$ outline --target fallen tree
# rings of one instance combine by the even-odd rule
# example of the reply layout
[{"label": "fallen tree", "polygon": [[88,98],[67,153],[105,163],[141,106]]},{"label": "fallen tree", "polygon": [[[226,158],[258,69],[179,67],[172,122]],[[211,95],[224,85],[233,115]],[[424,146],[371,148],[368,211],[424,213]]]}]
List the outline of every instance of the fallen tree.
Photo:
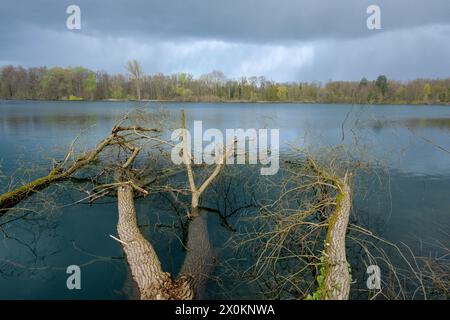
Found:
[{"label": "fallen tree", "polygon": [[309,158],[308,160],[313,171],[317,173],[319,177],[332,184],[337,190],[335,201],[334,209],[327,221],[327,229],[323,252],[321,259],[322,264],[318,278],[317,276],[318,287],[316,291],[311,297],[315,299],[332,300],[348,300],[350,291],[350,286],[351,278],[348,264],[346,254],[345,242],[351,207],[351,190],[349,184],[349,175],[346,173],[343,179],[324,170],[319,168],[313,159]]},{"label": "fallen tree", "polygon": [[336,199],[336,207],[328,223],[327,235],[325,240],[324,259],[325,274],[324,283],[324,299],[341,300],[346,300],[349,298],[351,277],[349,272],[350,267],[347,261],[345,245],[346,234],[348,225],[351,206],[351,190],[348,183],[348,176],[346,175],[343,180],[335,177],[334,182],[339,190]]},{"label": "fallen tree", "polygon": [[[115,190],[117,191],[118,218],[117,229],[119,238],[113,237],[121,243],[129,265],[133,279],[137,285],[141,299],[188,299],[199,298],[203,296],[205,284],[212,267],[214,258],[212,246],[209,239],[206,216],[199,213],[198,204],[201,196],[221,171],[225,161],[219,163],[198,189],[195,185],[193,169],[190,164],[192,158],[186,152],[186,170],[191,193],[191,205],[186,214],[188,235],[186,245],[187,253],[179,275],[174,279],[169,273],[164,272],[159,259],[152,245],[141,233],[138,226],[134,203],[135,193],[146,195],[150,193],[144,189],[147,184],[139,180],[140,172],[133,167],[139,154],[149,142],[166,145],[171,144],[153,135],[161,130],[139,126],[127,126],[122,124],[129,118],[126,116],[114,126],[110,134],[92,149],[78,156],[69,164],[69,160],[74,156],[74,140],[64,160],[56,165],[48,175],[35,180],[0,196],[0,209],[3,214],[35,193],[46,188],[53,183],[69,179],[79,170],[99,159],[100,156],[108,146],[117,151],[117,157],[110,158],[115,159],[113,164],[108,165],[108,171],[113,172],[114,182],[97,184],[92,192],[88,192],[90,202],[97,200]],[[90,179],[81,179],[86,182]]]},{"label": "fallen tree", "polygon": [[[135,192],[149,194],[140,187],[138,181],[133,181],[128,174],[141,148],[129,142],[122,145],[130,151],[131,155],[117,171],[122,173],[117,183],[119,218],[117,227],[119,236],[118,241],[122,244],[133,278],[137,285],[141,299],[187,299],[202,298],[207,280],[212,270],[214,261],[214,251],[209,238],[206,214],[202,214],[199,208],[200,198],[224,168],[225,159],[230,149],[225,150],[223,161],[218,163],[203,180],[195,178],[191,155],[187,152],[183,151],[184,160],[190,196],[190,207],[180,202],[180,206],[186,210],[187,230],[186,255],[178,276],[174,278],[169,273],[164,272],[159,259],[151,243],[142,236],[137,224],[134,197]],[[322,207],[323,212],[333,207],[333,211],[329,214],[325,224],[327,228],[325,243],[321,260],[322,264],[318,278],[319,287],[312,297],[318,299],[348,299],[350,287],[350,276],[348,264],[346,259],[345,238],[351,205],[351,192],[346,174],[343,180],[318,167],[312,158],[308,158],[308,163],[318,180],[317,185],[331,187],[336,191],[334,198],[330,194],[325,201],[316,199]],[[184,129],[184,113],[182,113],[182,126]],[[188,141],[184,136],[183,141]],[[311,210],[309,215],[315,211]],[[199,183],[200,187],[195,186]]]},{"label": "fallen tree", "polygon": [[[346,234],[351,206],[350,174],[345,174],[345,161],[338,160],[340,153],[336,150],[329,151],[320,163],[304,150],[293,147],[294,152],[285,157],[279,176],[270,179],[254,180],[253,187],[264,201],[259,201],[259,212],[247,219],[247,225],[241,227],[246,232],[236,234],[229,242],[238,252],[244,251],[246,256],[252,256],[255,263],[241,270],[239,264],[229,271],[249,286],[253,286],[252,291],[262,292],[262,298],[277,299],[348,299],[350,288],[350,271],[346,256]],[[272,185],[276,187],[267,189],[266,185]]]},{"label": "fallen tree", "polygon": [[67,179],[77,171],[98,158],[97,157],[103,150],[107,146],[112,142],[117,132],[114,132],[102,141],[92,150],[80,155],[69,167],[65,167],[68,160],[73,151],[71,147],[64,162],[55,166],[48,175],[37,179],[22,186],[14,190],[8,192],[0,196],[0,214],[3,214],[33,194],[48,187],[52,183]]},{"label": "fallen tree", "polygon": [[140,299],[151,299],[158,300],[179,299],[184,300],[193,298],[193,291],[190,283],[191,277],[183,275],[173,280],[169,273],[163,271],[158,257],[152,245],[143,236],[138,228],[134,203],[134,191],[132,186],[126,183],[124,183],[117,188],[118,196],[118,207],[119,217],[117,227],[118,234],[129,265],[133,278],[139,288]]},{"label": "fallen tree", "polygon": [[126,118],[127,116],[115,126],[113,128],[110,135],[97,144],[95,148],[80,155],[69,165],[68,163],[74,152],[73,144],[76,140],[72,143],[64,160],[58,164],[58,161],[48,175],[39,178],[4,194],[0,195],[0,214],[3,214],[33,194],[46,188],[52,183],[65,180],[69,178],[80,169],[97,160],[99,155],[103,152],[105,148],[117,142],[119,132],[138,131],[146,132],[151,131],[156,132],[160,130],[156,129],[150,128],[145,128],[137,126],[133,126],[125,127],[120,125]]},{"label": "fallen tree", "polygon": [[[213,248],[209,238],[206,214],[202,214],[198,207],[201,196],[221,172],[225,164],[226,150],[223,158],[207,176],[197,189],[196,184],[192,166],[192,156],[187,152],[183,152],[184,161],[190,194],[190,207],[178,200],[178,205],[186,210],[187,230],[186,255],[178,276],[174,279],[169,273],[164,272],[159,259],[151,243],[143,237],[138,227],[134,202],[134,193],[149,194],[132,178],[140,175],[133,173],[133,165],[138,155],[142,150],[142,146],[136,145],[136,140],[157,140],[160,144],[171,145],[166,141],[161,140],[140,131],[132,138],[128,137],[126,142],[122,139],[115,144],[129,150],[132,154],[125,160],[123,165],[115,169],[116,173],[117,198],[119,215],[117,228],[119,237],[118,241],[122,244],[133,278],[137,285],[141,299],[195,299],[203,298],[207,279],[213,268],[214,256]],[[185,129],[185,120],[184,111],[182,111],[181,127]],[[183,142],[187,142],[186,136],[182,136]],[[172,197],[177,198],[171,190]]]},{"label": "fallen tree", "polygon": [[[6,212],[33,194],[59,181],[72,180],[83,186],[94,184],[94,188],[87,191],[89,204],[108,194],[117,200],[118,215],[117,228],[118,238],[112,237],[121,244],[133,280],[139,292],[140,299],[201,299],[205,297],[205,287],[216,263],[215,254],[208,230],[207,211],[215,212],[234,234],[245,228],[232,228],[225,219],[243,208],[253,208],[251,216],[242,214],[243,219],[264,220],[261,227],[252,223],[248,234],[261,244],[252,248],[257,257],[253,260],[245,250],[238,259],[241,269],[236,268],[240,276],[248,276],[247,270],[252,269],[251,281],[245,284],[261,283],[265,286],[259,291],[245,288],[253,294],[260,294],[273,299],[328,299],[343,300],[349,298],[351,279],[350,267],[347,260],[346,241],[357,242],[366,253],[370,264],[376,263],[378,259],[371,255],[364,239],[355,236],[354,232],[383,241],[369,231],[356,225],[348,226],[352,200],[351,176],[348,171],[355,173],[354,164],[347,165],[337,155],[316,157],[317,161],[303,151],[286,162],[280,175],[269,178],[247,179],[243,185],[243,172],[240,168],[224,188],[214,191],[221,182],[214,183],[223,172],[225,160],[213,166],[193,165],[192,155],[184,152],[185,166],[175,167],[165,157],[163,168],[157,167],[155,158],[143,155],[144,165],[136,160],[150,141],[168,146],[169,142],[162,140],[151,132],[159,134],[159,130],[135,126],[126,126],[120,123],[112,129],[110,134],[93,149],[75,157],[72,146],[63,162],[56,164],[48,175],[0,196],[0,214]],[[181,224],[183,233],[182,242],[186,253],[179,272],[172,274],[165,272],[157,253],[151,242],[142,234],[138,223],[135,200],[141,197],[160,193],[169,199],[171,195],[174,200],[172,204],[180,220],[169,226],[175,230]],[[411,265],[397,247],[393,246],[421,284],[424,298],[426,294],[423,277],[437,283],[443,295],[448,295],[446,272],[449,263],[443,265],[440,258],[435,261],[422,259],[429,269],[422,273],[418,266]],[[259,195],[248,204],[240,207],[211,208],[211,200],[236,202],[237,198],[250,195],[249,190]],[[386,264],[386,269],[394,275],[401,288],[402,278],[398,277],[385,252],[371,243]],[[92,180],[91,171],[100,169],[108,174],[105,178]],[[220,285],[227,284],[228,269],[220,275]],[[89,166],[82,177],[74,176],[76,172]],[[257,261],[255,266],[244,265],[247,261]],[[103,154],[107,147],[116,154]],[[230,168],[226,168],[226,179],[230,178]],[[374,299],[382,291],[372,291]],[[250,234],[255,226],[260,229],[254,234]],[[231,197],[227,192],[235,193],[238,197]],[[175,180],[164,180],[169,177],[176,176]],[[400,291],[394,298],[405,294]],[[360,290],[353,288],[353,295]],[[355,249],[347,244],[347,250]],[[383,286],[391,285],[386,281]]]}]

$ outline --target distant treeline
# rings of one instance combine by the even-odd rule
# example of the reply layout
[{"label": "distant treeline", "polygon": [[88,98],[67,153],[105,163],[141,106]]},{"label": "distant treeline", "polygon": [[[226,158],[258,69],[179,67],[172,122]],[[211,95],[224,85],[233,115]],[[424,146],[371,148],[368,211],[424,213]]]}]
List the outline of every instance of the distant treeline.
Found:
[{"label": "distant treeline", "polygon": [[450,104],[450,78],[437,80],[419,79],[403,82],[388,79],[382,75],[372,81],[364,78],[357,82],[341,81],[331,81],[324,84],[317,82],[300,82],[278,83],[262,77],[245,77],[238,79],[227,79],[221,71],[215,71],[196,78],[189,74],[182,73],[169,75],[160,74],[144,75],[138,63],[134,62],[129,69],[129,74],[111,74],[101,71],[95,72],[82,67],[55,68],[37,67],[27,68],[12,66],[5,66],[0,69],[0,99],[80,100],[128,99],[163,100],[206,102],[233,101],[303,102],[308,103],[350,103],[427,104]]}]

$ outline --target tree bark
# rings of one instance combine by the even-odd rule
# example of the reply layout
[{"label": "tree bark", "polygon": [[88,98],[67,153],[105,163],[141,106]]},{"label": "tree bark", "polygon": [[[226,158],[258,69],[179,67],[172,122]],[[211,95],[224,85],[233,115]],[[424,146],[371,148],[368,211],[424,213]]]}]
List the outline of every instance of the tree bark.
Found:
[{"label": "tree bark", "polygon": [[329,219],[327,234],[325,242],[324,259],[325,268],[324,289],[324,299],[339,300],[348,300],[350,291],[350,278],[349,265],[346,258],[345,240],[351,207],[351,190],[348,184],[347,175],[343,180],[336,179],[335,183],[339,190],[336,200],[336,207]]},{"label": "tree bark", "polygon": [[[36,192],[44,189],[50,185],[51,183],[64,180],[68,178],[78,170],[96,159],[106,146],[109,145],[116,135],[113,133],[99,143],[96,148],[80,156],[66,169],[65,169],[63,164],[55,168],[46,176],[37,179],[16,189],[6,193],[0,196],[0,215],[4,214],[9,210]],[[66,158],[70,155],[70,151]]]},{"label": "tree bark", "polygon": [[0,215],[5,213],[19,203],[34,193],[44,189],[50,185],[51,183],[62,179],[60,170],[57,168],[51,171],[48,175],[35,180],[7,193],[0,195]]},{"label": "tree bark", "polygon": [[215,258],[213,247],[210,241],[207,223],[207,213],[195,213],[193,219],[189,223],[188,231],[187,252],[183,265],[180,272],[180,275],[188,275],[192,277],[192,285],[195,299],[205,299],[205,289],[207,280],[213,269]]},{"label": "tree bark", "polygon": [[133,187],[125,184],[118,187],[118,204],[119,218],[117,227],[118,233],[132,273],[133,278],[139,289],[141,299],[165,300],[172,299],[184,300],[185,299],[192,299],[194,294],[190,282],[190,276],[182,276],[175,280],[171,278],[170,274],[163,271],[158,257],[153,247],[143,236],[138,228],[134,203]]},{"label": "tree bark", "polygon": [[328,225],[322,258],[321,275],[323,279],[316,292],[319,294],[319,299],[328,300],[348,300],[350,291],[350,276],[349,265],[346,258],[346,254],[345,241],[351,208],[351,189],[349,185],[349,175],[345,174],[344,178],[342,179],[319,168],[312,158],[308,158],[311,169],[321,178],[326,180],[336,187],[337,191],[335,208],[328,219]]}]

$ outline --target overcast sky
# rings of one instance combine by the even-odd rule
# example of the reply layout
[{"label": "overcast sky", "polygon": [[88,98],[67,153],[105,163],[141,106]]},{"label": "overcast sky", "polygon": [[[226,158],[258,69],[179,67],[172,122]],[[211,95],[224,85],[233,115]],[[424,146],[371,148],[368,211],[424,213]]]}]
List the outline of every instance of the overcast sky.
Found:
[{"label": "overcast sky", "polygon": [[[420,77],[429,78],[450,78],[450,0],[126,0],[33,0],[2,0],[0,6],[0,65],[10,64],[28,66],[81,66],[113,73],[124,73],[126,61],[130,59],[140,60],[146,74],[188,72],[197,76],[212,70],[221,70],[229,77],[261,75],[277,81],[301,81],[358,80],[364,76],[372,79],[382,73],[393,79],[406,80]],[[67,30],[66,25],[66,7],[76,3],[81,9],[81,30]],[[368,30],[366,9],[371,3],[381,7],[381,30]]]}]

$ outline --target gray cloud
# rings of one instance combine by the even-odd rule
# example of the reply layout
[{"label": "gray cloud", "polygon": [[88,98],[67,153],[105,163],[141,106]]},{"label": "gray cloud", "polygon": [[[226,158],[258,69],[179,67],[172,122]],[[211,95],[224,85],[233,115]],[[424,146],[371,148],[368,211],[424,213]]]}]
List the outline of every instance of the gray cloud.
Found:
[{"label": "gray cloud", "polygon": [[[372,77],[383,72],[393,78],[404,79],[419,77],[449,77],[450,29],[450,2],[446,0],[347,0],[343,1],[325,0],[174,0],[130,1],[57,0],[27,1],[4,1],[0,9],[0,62],[27,65],[83,65],[97,70],[102,69],[113,72],[123,72],[126,59],[136,58],[142,61],[146,72],[190,72],[196,75],[215,69],[222,69],[228,76],[253,75],[265,75],[276,80],[300,80],[357,79],[364,75]],[[82,31],[68,31],[65,26],[66,16],[65,9],[69,4],[79,4],[82,12]],[[370,31],[366,28],[366,9],[369,4],[378,4],[382,11],[382,30]]]}]

